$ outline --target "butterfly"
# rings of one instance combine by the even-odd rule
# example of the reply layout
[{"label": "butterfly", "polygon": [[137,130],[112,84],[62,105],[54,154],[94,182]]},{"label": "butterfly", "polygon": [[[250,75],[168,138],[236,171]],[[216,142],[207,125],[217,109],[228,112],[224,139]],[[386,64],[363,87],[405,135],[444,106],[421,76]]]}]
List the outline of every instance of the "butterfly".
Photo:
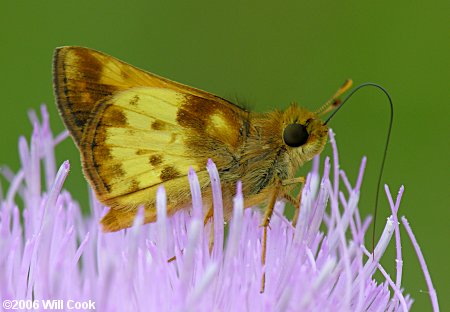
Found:
[{"label": "butterfly", "polygon": [[[156,190],[163,184],[167,194],[167,211],[169,215],[188,206],[191,198],[187,174],[191,167],[196,171],[202,192],[204,207],[212,207],[212,191],[206,164],[209,158],[215,162],[221,179],[225,218],[230,219],[237,180],[242,181],[245,207],[281,198],[293,200],[289,194],[294,184],[297,169],[322,151],[327,140],[328,127],[319,117],[324,111],[312,112],[293,103],[285,111],[277,110],[266,113],[251,112],[222,98],[204,91],[175,82],[137,68],[106,54],[88,48],[69,46],[55,49],[53,71],[54,91],[58,108],[63,121],[80,152],[84,175],[94,191],[98,200],[111,208],[101,221],[104,231],[117,231],[131,226],[139,208],[144,207],[144,223],[156,221]],[[332,98],[335,104],[338,96],[349,87],[348,83]]]}]

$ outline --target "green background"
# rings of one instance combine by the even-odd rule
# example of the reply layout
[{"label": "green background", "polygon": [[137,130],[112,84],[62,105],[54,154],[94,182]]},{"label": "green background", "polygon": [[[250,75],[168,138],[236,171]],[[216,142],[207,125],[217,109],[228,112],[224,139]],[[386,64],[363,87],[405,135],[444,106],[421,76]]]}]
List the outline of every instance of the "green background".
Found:
[{"label": "green background", "polygon": [[[284,108],[293,100],[314,111],[349,77],[357,84],[368,81],[380,83],[389,90],[394,100],[395,112],[392,139],[383,180],[395,195],[401,184],[406,188],[399,214],[407,216],[424,253],[443,310],[450,309],[450,279],[449,148],[449,54],[448,1],[396,1],[370,2],[304,1],[280,2],[276,5],[271,1],[157,1],[2,1],[0,7],[1,161],[18,170],[17,140],[20,135],[30,136],[31,130],[26,111],[47,102],[50,111],[53,128],[58,133],[64,128],[57,114],[52,93],[51,62],[53,48],[64,45],[78,45],[90,47],[110,54],[137,66],[180,82],[203,89],[229,99],[240,98],[257,111]],[[364,215],[371,214],[389,115],[388,103],[385,97],[375,89],[367,88],[359,92],[339,113],[330,124],[337,134],[341,166],[354,182],[361,157],[367,155],[368,163],[361,196],[361,208]],[[406,234],[402,230],[404,258],[404,287],[416,301],[413,306],[415,311],[431,310],[426,284]],[[66,186],[83,205],[87,204],[87,188],[82,176],[76,149],[69,139],[57,148],[58,162],[69,159],[73,167]],[[384,195],[380,198],[379,231],[390,213]],[[394,252],[390,250],[383,263],[391,273],[394,267]]]}]

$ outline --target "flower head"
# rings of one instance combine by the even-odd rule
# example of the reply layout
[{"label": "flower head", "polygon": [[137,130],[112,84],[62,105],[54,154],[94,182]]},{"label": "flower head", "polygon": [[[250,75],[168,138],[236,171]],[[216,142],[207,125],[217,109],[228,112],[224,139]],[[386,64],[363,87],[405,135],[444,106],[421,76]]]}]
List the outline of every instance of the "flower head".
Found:
[{"label": "flower head", "polygon": [[[220,178],[212,159],[207,165],[213,189],[214,211],[213,221],[203,226],[203,211],[200,187],[195,173],[192,169],[188,174],[192,196],[192,209],[181,211],[171,217],[166,216],[166,196],[163,186],[157,192],[158,221],[152,224],[142,225],[143,211],[139,213],[132,228],[114,233],[102,233],[97,221],[108,210],[92,198],[91,216],[83,216],[79,207],[62,185],[71,168],[66,160],[56,173],[54,146],[68,135],[65,133],[55,138],[50,130],[47,111],[42,107],[43,122],[31,113],[34,130],[30,144],[22,137],[19,144],[22,167],[16,174],[5,168],[2,173],[10,182],[5,197],[1,198],[0,225],[0,299],[54,299],[84,301],[93,300],[97,311],[385,311],[408,311],[413,301],[401,288],[402,260],[397,212],[403,192],[402,186],[395,203],[386,187],[392,211],[374,251],[374,258],[364,247],[364,236],[371,218],[362,219],[358,210],[358,200],[365,164],[363,159],[357,180],[353,186],[339,167],[335,140],[332,132],[330,138],[334,152],[333,165],[328,158],[324,160],[323,174],[319,175],[320,160],[316,156],[312,172],[307,177],[303,192],[299,219],[295,227],[283,215],[284,203],[277,201],[269,232],[266,265],[261,265],[262,231],[260,210],[253,208],[244,209],[241,183],[237,185],[233,213],[227,236],[224,230]],[[396,280],[391,279],[378,262],[395,232],[397,251],[397,265]],[[386,280],[378,284],[372,277],[379,269]],[[266,272],[266,287],[264,293],[260,293],[261,277]],[[434,307],[438,309],[436,295],[431,292]],[[23,210],[18,207],[19,197],[23,202]],[[430,290],[434,290],[429,279]]]}]

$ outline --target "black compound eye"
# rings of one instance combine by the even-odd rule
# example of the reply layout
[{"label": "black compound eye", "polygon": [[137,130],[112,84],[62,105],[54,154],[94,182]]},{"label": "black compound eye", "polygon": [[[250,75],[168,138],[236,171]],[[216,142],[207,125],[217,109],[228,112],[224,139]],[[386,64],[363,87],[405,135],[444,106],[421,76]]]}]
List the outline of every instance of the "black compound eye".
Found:
[{"label": "black compound eye", "polygon": [[293,123],[295,124],[289,124],[284,130],[283,137],[284,141],[288,146],[293,147],[298,147],[306,143],[306,142],[308,138],[308,133],[306,127],[300,124]]}]

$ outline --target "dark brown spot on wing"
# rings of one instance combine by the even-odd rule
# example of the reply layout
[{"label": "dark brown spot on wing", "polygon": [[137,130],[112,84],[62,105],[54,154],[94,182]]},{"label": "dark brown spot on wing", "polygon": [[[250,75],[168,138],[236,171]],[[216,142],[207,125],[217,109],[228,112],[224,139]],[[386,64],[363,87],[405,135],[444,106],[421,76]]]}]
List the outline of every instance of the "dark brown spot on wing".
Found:
[{"label": "dark brown spot on wing", "polygon": [[84,70],[79,72],[80,78],[83,77],[93,81],[98,81],[101,75],[103,65],[94,55],[90,50],[86,49],[72,49],[73,53],[76,57],[77,65]]},{"label": "dark brown spot on wing", "polygon": [[142,155],[146,155],[150,153],[150,151],[145,149],[139,149],[137,150],[136,150],[135,154],[140,156]]},{"label": "dark brown spot on wing", "polygon": [[186,99],[184,104],[180,108],[177,113],[177,122],[182,126],[188,128],[195,129],[201,131],[205,129],[206,125],[205,121],[209,119],[207,118],[217,110],[226,108],[224,105],[213,100],[207,99],[192,95],[186,95]]},{"label": "dark brown spot on wing", "polygon": [[168,166],[161,171],[160,178],[162,182],[173,179],[179,176],[180,176],[180,174],[174,167]]},{"label": "dark brown spot on wing", "polygon": [[127,119],[125,115],[121,109],[115,106],[112,105],[108,107],[106,111],[108,119],[104,118],[103,118],[102,122],[103,121],[107,124],[113,126],[123,127],[127,125]]},{"label": "dark brown spot on wing", "polygon": [[133,179],[129,188],[129,193],[133,193],[139,191],[140,189],[140,187],[138,181],[134,180]]},{"label": "dark brown spot on wing", "polygon": [[149,157],[149,161],[152,166],[157,166],[161,164],[162,162],[162,155],[160,155],[154,154],[156,155],[152,155]]},{"label": "dark brown spot on wing", "polygon": [[110,165],[110,169],[113,175],[116,176],[121,177],[125,175],[125,172],[123,170],[121,165],[119,164],[115,164],[111,166]]},{"label": "dark brown spot on wing", "polygon": [[177,134],[176,133],[172,133],[171,136],[171,138],[168,144],[171,144],[175,142],[177,137]]},{"label": "dark brown spot on wing", "polygon": [[201,154],[213,156],[213,152],[221,149],[228,153],[232,154],[238,150],[242,144],[244,139],[239,130],[243,125],[244,111],[237,109],[234,105],[192,95],[185,95],[185,100],[177,112],[177,123],[191,133],[185,141],[190,150],[196,151]]},{"label": "dark brown spot on wing", "polygon": [[125,80],[129,79],[130,77],[129,73],[125,70],[121,69],[120,73],[121,77]]},{"label": "dark brown spot on wing", "polygon": [[154,130],[164,130],[166,127],[166,123],[160,120],[156,120],[151,124],[151,128]]},{"label": "dark brown spot on wing", "polygon": [[129,104],[132,106],[136,106],[138,103],[140,99],[138,95],[136,95],[130,100]]}]

